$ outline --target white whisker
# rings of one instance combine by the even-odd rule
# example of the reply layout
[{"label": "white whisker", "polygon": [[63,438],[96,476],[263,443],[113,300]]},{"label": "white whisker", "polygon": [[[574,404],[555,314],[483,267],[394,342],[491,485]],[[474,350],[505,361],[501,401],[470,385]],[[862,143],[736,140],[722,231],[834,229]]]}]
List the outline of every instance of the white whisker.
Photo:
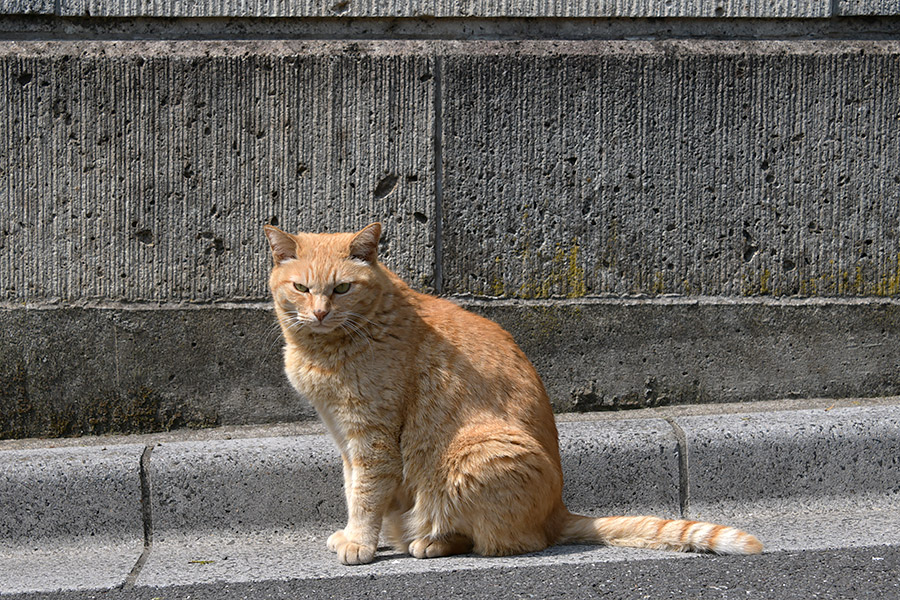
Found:
[{"label": "white whisker", "polygon": [[283,335],[283,328],[289,331],[297,331],[300,327],[296,321],[295,313],[289,313],[285,316],[281,316],[276,313],[276,320],[270,324],[262,337],[262,350],[259,354],[258,362],[255,366],[255,370],[260,370],[273,350],[284,340]]},{"label": "white whisker", "polygon": [[353,312],[347,312],[343,313],[348,316],[356,318],[361,319],[371,325],[378,327],[378,324],[369,319],[363,315]]},{"label": "white whisker", "polygon": [[355,341],[356,339],[356,335],[354,331],[348,327],[347,328],[346,323],[341,323],[340,325],[339,323],[339,328],[346,332],[349,337],[353,340]]},{"label": "white whisker", "polygon": [[365,341],[371,349],[371,342],[365,331],[352,321],[352,320],[348,319],[343,321],[340,325],[341,328],[351,333],[351,337],[355,334]]}]

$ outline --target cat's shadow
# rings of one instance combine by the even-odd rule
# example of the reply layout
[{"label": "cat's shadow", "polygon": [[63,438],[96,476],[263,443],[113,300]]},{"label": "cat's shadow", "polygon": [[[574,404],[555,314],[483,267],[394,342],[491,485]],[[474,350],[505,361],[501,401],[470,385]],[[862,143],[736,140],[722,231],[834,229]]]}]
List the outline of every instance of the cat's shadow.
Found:
[{"label": "cat's shadow", "polygon": [[[590,552],[602,551],[608,547],[602,545],[574,544],[568,544],[549,547],[539,551],[504,557],[505,560],[513,560],[518,557],[525,558],[575,555]],[[458,559],[492,561],[500,557],[488,557],[473,553],[469,553],[450,556],[425,559],[416,559],[408,554],[396,551],[389,546],[380,546],[373,563],[402,560],[450,561]]]}]

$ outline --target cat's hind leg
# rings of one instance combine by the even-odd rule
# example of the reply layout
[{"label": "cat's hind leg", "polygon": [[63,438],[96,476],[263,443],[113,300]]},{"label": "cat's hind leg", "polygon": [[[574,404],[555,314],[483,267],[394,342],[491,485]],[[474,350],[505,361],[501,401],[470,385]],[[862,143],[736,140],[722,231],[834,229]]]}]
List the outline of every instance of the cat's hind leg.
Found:
[{"label": "cat's hind leg", "polygon": [[462,532],[468,529],[464,521],[464,516],[448,497],[437,490],[432,489],[427,491],[419,490],[413,507],[403,515],[403,524],[407,539],[407,552],[415,558],[432,558],[467,553],[472,550],[473,542],[470,536]]},{"label": "cat's hind leg", "polygon": [[471,551],[473,547],[473,540],[469,537],[465,535],[457,533],[435,536],[427,536],[419,538],[410,543],[408,549],[409,554],[417,558],[432,558],[467,553]]},{"label": "cat's hind leg", "polygon": [[409,549],[409,540],[404,527],[402,513],[396,512],[389,512],[383,517],[382,534],[385,542],[396,551],[402,553],[408,553]]},{"label": "cat's hind leg", "polygon": [[446,464],[449,494],[456,496],[456,503],[464,513],[475,552],[482,555],[495,556],[518,554],[543,550],[555,541],[558,516],[566,513],[561,496],[562,477],[560,468],[547,451],[531,436],[513,427],[495,423],[486,423],[461,430],[448,451]]},{"label": "cat's hind leg", "polygon": [[412,539],[407,526],[407,514],[413,503],[405,490],[398,490],[383,518],[382,529],[382,536],[387,543],[398,552],[409,553],[409,546]]}]

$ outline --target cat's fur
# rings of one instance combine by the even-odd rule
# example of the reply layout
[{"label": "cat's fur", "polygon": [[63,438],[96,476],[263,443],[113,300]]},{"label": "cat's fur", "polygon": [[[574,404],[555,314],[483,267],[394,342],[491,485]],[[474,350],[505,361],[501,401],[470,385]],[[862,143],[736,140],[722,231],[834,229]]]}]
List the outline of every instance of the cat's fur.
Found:
[{"label": "cat's fur", "polygon": [[534,368],[507,332],[498,325],[439,298],[415,292],[377,261],[377,249],[382,227],[377,222],[356,233],[290,235],[271,226],[265,228],[274,261],[269,283],[285,340],[285,370],[292,385],[313,404],[339,447],[343,463],[348,522],[326,542],[344,564],[372,562],[381,532],[394,548],[420,558],[470,552],[497,556],[536,551],[558,543],[589,542],[623,546],[745,554],[761,552],[762,546],[753,536],[728,526],[652,517],[585,517],[569,513],[562,501],[562,475],[555,422],[545,389]]}]

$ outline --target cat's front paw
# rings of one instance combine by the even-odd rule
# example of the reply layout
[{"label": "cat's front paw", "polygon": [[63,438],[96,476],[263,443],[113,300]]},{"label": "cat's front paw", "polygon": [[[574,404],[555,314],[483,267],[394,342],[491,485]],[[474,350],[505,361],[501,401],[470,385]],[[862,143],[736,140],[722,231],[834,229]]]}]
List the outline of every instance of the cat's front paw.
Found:
[{"label": "cat's front paw", "polygon": [[328,549],[333,552],[338,552],[338,548],[343,545],[347,543],[347,540],[343,530],[336,530],[328,539],[326,543]]},{"label": "cat's front paw", "polygon": [[353,565],[366,564],[373,561],[376,549],[374,546],[366,546],[349,541],[345,541],[345,543],[339,546],[336,551],[340,562],[346,565]]},{"label": "cat's front paw", "polygon": [[329,537],[326,544],[328,549],[338,554],[338,559],[344,564],[348,565],[365,564],[373,561],[376,549],[375,546],[368,546],[356,543],[347,539],[344,530],[338,530]]}]

